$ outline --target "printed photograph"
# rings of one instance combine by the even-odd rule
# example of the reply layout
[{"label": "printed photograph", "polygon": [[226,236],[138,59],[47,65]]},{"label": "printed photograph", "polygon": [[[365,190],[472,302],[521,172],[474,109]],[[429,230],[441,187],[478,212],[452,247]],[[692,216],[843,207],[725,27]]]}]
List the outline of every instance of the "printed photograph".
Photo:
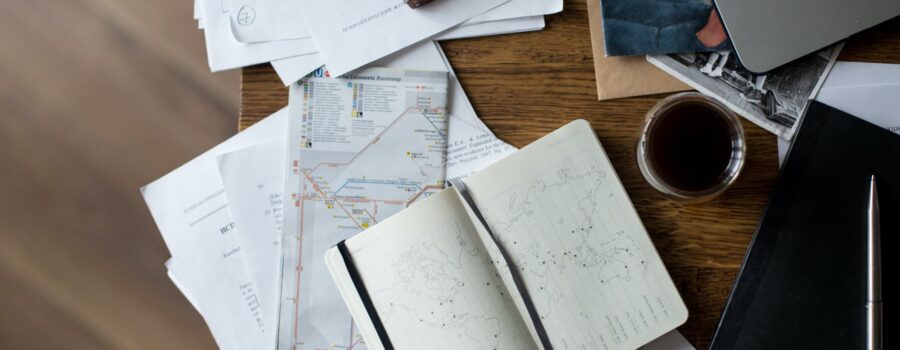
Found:
[{"label": "printed photograph", "polygon": [[650,62],[699,91],[714,97],[742,116],[786,140],[791,140],[798,119],[802,116],[809,102],[816,94],[831,68],[841,48],[839,44],[806,56],[764,75],[756,75],[742,68],[734,54],[730,51],[647,56]]}]

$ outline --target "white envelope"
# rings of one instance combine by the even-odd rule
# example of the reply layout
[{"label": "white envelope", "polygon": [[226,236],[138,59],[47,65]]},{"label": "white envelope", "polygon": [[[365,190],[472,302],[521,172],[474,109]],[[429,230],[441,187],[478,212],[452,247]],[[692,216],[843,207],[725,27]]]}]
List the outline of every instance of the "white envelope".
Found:
[{"label": "white envelope", "polygon": [[341,75],[437,34],[498,6],[510,0],[466,0],[436,1],[418,9],[412,9],[402,1],[392,0],[343,1],[325,0],[305,0],[303,4],[303,17],[319,51],[331,72],[336,76]]},{"label": "white envelope", "polygon": [[301,19],[301,11],[299,2],[292,0],[225,0],[229,10],[232,33],[238,41],[246,43],[284,40],[310,37],[308,30]]},{"label": "white envelope", "polygon": [[[544,28],[545,24],[543,16],[533,16],[465,25],[460,25],[438,35],[434,40],[448,40],[483,36],[507,34],[540,30]],[[284,85],[289,85],[301,79],[324,64],[322,57],[317,53],[292,57],[271,61],[273,67]]]},{"label": "white envelope", "polygon": [[544,18],[541,14],[537,16],[524,17],[484,22],[473,24],[466,24],[458,26],[436,36],[433,40],[437,41],[446,40],[451,40],[492,35],[498,35],[542,30],[545,26]]},{"label": "white envelope", "polygon": [[289,57],[311,53],[316,51],[314,41],[310,38],[275,41],[256,43],[241,43],[234,36],[232,32],[230,15],[228,9],[223,6],[223,0],[195,0],[201,9],[199,21],[199,25],[203,28],[207,49],[208,61],[210,68],[213,72],[243,67]]},{"label": "white envelope", "polygon": [[563,8],[563,0],[512,0],[508,2],[480,15],[468,20],[462,24],[465,25],[516,18],[547,15],[560,12]]}]

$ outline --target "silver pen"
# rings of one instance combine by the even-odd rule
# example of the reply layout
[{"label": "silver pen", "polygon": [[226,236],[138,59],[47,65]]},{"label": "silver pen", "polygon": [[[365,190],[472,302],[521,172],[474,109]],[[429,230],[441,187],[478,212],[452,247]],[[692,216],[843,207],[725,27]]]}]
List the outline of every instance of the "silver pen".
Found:
[{"label": "silver pen", "polygon": [[873,174],[870,183],[867,217],[867,312],[866,318],[867,332],[867,350],[882,350],[882,305],[881,282],[881,259],[879,211],[876,182]]}]

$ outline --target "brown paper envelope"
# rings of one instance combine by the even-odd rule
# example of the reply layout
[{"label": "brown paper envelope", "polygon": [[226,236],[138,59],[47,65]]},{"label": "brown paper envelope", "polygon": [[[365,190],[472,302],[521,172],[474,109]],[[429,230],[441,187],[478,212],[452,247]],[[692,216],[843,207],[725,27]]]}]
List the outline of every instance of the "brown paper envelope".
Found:
[{"label": "brown paper envelope", "polygon": [[598,100],[604,100],[627,97],[679,91],[690,90],[691,88],[647,62],[645,56],[630,56],[606,57],[605,53],[600,4],[600,0],[587,0],[587,7],[588,11],[598,96]]}]

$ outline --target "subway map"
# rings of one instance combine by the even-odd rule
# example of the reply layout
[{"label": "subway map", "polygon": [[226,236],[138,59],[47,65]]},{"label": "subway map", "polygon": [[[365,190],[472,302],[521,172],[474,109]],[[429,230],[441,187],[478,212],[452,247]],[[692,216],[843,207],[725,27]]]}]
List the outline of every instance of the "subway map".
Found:
[{"label": "subway map", "polygon": [[368,228],[417,201],[441,190],[444,184],[447,142],[446,72],[419,72],[388,69],[373,69],[361,72],[347,79],[311,78],[291,88],[289,168],[286,187],[291,197],[285,212],[285,228],[279,332],[279,349],[361,349],[365,346],[322,261],[325,251],[336,243]]}]

